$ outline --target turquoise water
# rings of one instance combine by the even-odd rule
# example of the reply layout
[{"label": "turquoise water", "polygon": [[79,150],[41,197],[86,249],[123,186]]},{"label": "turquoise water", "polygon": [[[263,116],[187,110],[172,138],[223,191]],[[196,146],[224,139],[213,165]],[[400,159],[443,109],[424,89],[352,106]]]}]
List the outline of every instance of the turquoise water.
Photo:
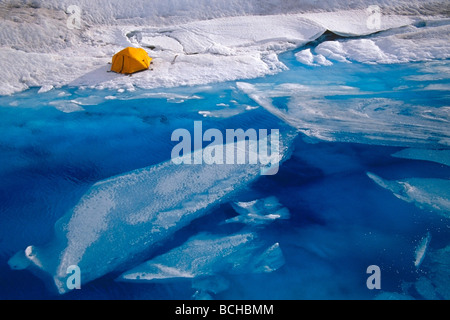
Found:
[{"label": "turquoise water", "polygon": [[[174,129],[183,128],[193,132],[194,121],[202,121],[204,130],[214,128],[221,130],[242,128],[291,130],[298,123],[300,132],[293,144],[291,157],[282,165],[277,175],[260,177],[256,182],[239,190],[234,201],[248,201],[274,196],[290,211],[290,220],[278,220],[256,232],[266,241],[279,243],[285,258],[284,266],[272,273],[222,275],[230,284],[226,290],[212,296],[219,299],[372,299],[385,292],[402,293],[403,297],[447,299],[440,287],[448,288],[448,259],[437,268],[438,252],[449,245],[450,235],[449,211],[442,207],[422,206],[414,201],[406,202],[368,178],[368,171],[390,181],[419,178],[430,184],[435,179],[449,180],[450,170],[444,163],[391,157],[395,153],[409,147],[433,150],[449,150],[449,110],[450,60],[394,65],[335,64],[329,67],[306,67],[295,61],[294,52],[288,52],[279,57],[290,69],[279,74],[251,80],[242,80],[258,89],[258,94],[270,100],[272,105],[287,117],[283,120],[269,112],[234,82],[215,84],[208,86],[152,90],[116,91],[65,87],[38,94],[38,88],[0,99],[0,298],[9,299],[191,299],[195,291],[190,280],[143,284],[116,282],[114,272],[63,296],[57,296],[46,289],[42,281],[26,271],[11,271],[6,261],[14,254],[31,244],[43,245],[52,239],[55,222],[74,206],[91,185],[103,179],[168,160],[175,143],[170,138]],[[238,231],[245,227],[239,224],[223,225],[223,221],[237,215],[229,203],[225,203],[180,231],[158,250],[161,254],[199,232],[226,233]],[[381,290],[368,290],[366,268],[377,264],[381,270]],[[432,237],[422,264],[418,268],[414,265],[416,249],[428,232]],[[364,107],[374,101],[381,104],[369,112]],[[309,106],[322,114],[311,116]],[[433,289],[423,289],[424,278]],[[298,84],[308,86],[303,88],[285,84]]]}]

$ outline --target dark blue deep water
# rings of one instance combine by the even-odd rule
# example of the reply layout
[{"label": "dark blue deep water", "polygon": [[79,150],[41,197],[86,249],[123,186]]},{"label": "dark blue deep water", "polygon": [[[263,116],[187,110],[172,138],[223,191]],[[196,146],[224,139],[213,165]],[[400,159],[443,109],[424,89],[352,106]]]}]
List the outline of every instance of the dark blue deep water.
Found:
[{"label": "dark blue deep water", "polygon": [[[274,196],[291,213],[288,220],[278,220],[254,231],[264,240],[279,243],[285,259],[284,265],[273,273],[223,274],[229,285],[227,289],[211,295],[218,299],[364,299],[383,298],[450,299],[450,261],[444,250],[450,245],[450,218],[448,191],[435,188],[437,193],[404,199],[370,179],[367,172],[392,182],[416,181],[415,188],[430,187],[437,179],[449,181],[448,152],[449,148],[450,61],[443,61],[390,65],[337,64],[329,67],[306,67],[295,61],[293,51],[280,56],[290,69],[274,76],[242,81],[257,87],[259,93],[270,98],[273,106],[288,115],[284,120],[272,114],[233,82],[215,84],[205,87],[183,87],[174,89],[117,91],[65,87],[38,94],[38,88],[0,99],[0,299],[191,299],[195,291],[190,280],[150,283],[128,283],[115,281],[117,274],[113,272],[62,296],[49,291],[41,280],[28,271],[12,271],[8,265],[8,258],[31,244],[42,245],[54,238],[54,223],[77,204],[82,195],[96,182],[123,173],[167,161],[175,144],[170,138],[174,129],[183,128],[193,132],[194,121],[202,121],[204,129],[213,128],[221,130],[242,128],[291,130],[293,122],[285,121],[300,115],[288,111],[300,105],[317,106],[324,115],[308,118],[301,116],[301,128],[291,147],[292,153],[275,176],[262,176],[248,186],[237,186],[233,201],[248,201]],[[221,222],[238,215],[227,201],[179,231],[154,254],[163,253],[181,244],[188,238],[200,232],[233,233],[246,227],[240,224],[225,224]],[[357,106],[368,101],[381,101],[384,106],[353,121],[351,115],[330,121],[325,117],[338,108],[349,108],[343,115],[365,111]],[[444,152],[441,160],[399,158],[392,155],[407,148]],[[378,265],[381,271],[381,289],[369,290],[365,282],[370,275],[365,272],[370,265]],[[415,266],[416,250],[427,235],[431,236],[421,265]],[[364,130],[374,124],[372,117],[377,117],[377,139],[374,143]],[[286,83],[309,86],[302,94],[296,86],[286,89]],[[335,89],[344,87],[357,88],[340,94]],[[307,131],[309,125],[327,138]]]}]

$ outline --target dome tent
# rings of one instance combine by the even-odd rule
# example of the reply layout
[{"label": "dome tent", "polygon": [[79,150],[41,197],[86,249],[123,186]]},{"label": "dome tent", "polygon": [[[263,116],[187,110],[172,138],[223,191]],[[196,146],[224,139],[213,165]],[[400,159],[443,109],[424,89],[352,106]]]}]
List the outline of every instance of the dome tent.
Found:
[{"label": "dome tent", "polygon": [[148,69],[152,60],[144,49],[141,48],[127,47],[113,56],[112,61],[111,71],[118,72],[116,73],[131,74],[140,71]]}]

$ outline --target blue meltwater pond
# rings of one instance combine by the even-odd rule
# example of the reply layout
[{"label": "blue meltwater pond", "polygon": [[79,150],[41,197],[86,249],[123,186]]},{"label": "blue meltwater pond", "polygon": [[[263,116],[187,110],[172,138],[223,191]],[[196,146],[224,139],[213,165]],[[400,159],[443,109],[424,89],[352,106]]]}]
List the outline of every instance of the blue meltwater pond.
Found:
[{"label": "blue meltwater pond", "polygon": [[[290,69],[273,76],[195,87],[124,91],[64,87],[41,93],[36,89],[0,98],[0,299],[180,299],[203,298],[226,299],[364,299],[383,298],[450,299],[450,60],[390,65],[374,65],[337,63],[326,67],[306,67],[295,60],[294,52],[287,52],[279,57]],[[132,217],[131,226],[145,219],[149,206],[163,206],[160,194],[151,189],[146,197],[127,190],[131,171],[141,180],[141,169],[169,161],[176,142],[170,139],[176,129],[186,129],[194,136],[194,121],[202,121],[203,131],[217,129],[225,135],[227,129],[278,129],[281,135],[296,135],[289,147],[289,154],[276,175],[261,175],[247,183],[242,179],[231,180],[233,192],[222,199],[215,200],[205,213],[153,246],[151,252],[142,247],[137,257],[84,283],[83,276],[87,272],[80,266],[82,286],[61,295],[47,288],[46,283],[27,270],[12,270],[10,258],[31,245],[41,248],[60,240],[62,251],[54,251],[54,258],[42,257],[41,264],[58,257],[67,244],[74,246],[93,236],[92,244],[84,248],[83,265],[93,273],[114,261],[104,261],[102,254],[86,256],[98,244],[96,231],[122,249],[125,239],[138,229],[124,228],[119,220]],[[216,174],[196,179],[189,170],[174,190],[174,195],[187,195],[174,210],[189,210],[209,196],[207,192],[189,200],[190,193],[202,183],[213,183],[211,189],[219,187]],[[80,206],[84,194],[91,200],[92,215],[74,231],[74,223],[59,227],[58,220]],[[108,220],[107,228],[82,229],[105,218],[95,216],[108,205],[112,211],[129,205],[139,209],[142,201],[143,210],[116,212],[118,224]],[[116,176],[123,182],[111,188],[113,195],[91,189],[97,182]],[[159,176],[165,189],[175,179],[167,169]],[[158,222],[171,226],[172,214],[159,213]],[[379,273],[367,272],[370,265],[379,267]],[[101,252],[113,250],[102,242]]]}]

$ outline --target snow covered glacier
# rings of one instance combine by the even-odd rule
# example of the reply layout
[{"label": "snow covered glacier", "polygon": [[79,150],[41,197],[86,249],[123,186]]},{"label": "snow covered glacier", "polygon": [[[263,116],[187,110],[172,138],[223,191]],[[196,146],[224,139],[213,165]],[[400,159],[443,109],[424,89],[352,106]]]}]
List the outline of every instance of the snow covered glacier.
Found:
[{"label": "snow covered glacier", "polygon": [[[409,25],[408,35],[394,35],[390,37],[371,40],[358,40],[346,42],[326,42],[316,49],[321,64],[331,60],[355,60],[383,62],[410,61],[438,58],[448,58],[450,54],[443,38],[448,37],[448,25],[445,19],[432,24],[448,4],[444,2],[434,1],[423,2],[397,1],[364,1],[355,6],[345,1],[280,1],[276,0],[231,2],[219,0],[213,1],[134,1],[130,3],[121,1],[78,1],[80,29],[68,29],[67,22],[72,16],[66,9],[74,3],[70,1],[27,1],[1,0],[1,9],[0,65],[4,71],[0,78],[4,84],[0,90],[0,94],[9,94],[37,86],[79,85],[100,88],[127,88],[131,87],[152,88],[202,84],[221,81],[254,78],[283,71],[287,68],[277,57],[278,53],[298,47],[316,39],[328,30],[342,36],[358,36]],[[154,72],[139,74],[128,80],[106,72],[112,55],[126,45],[146,47],[154,60]],[[381,16],[373,28],[368,22],[372,13],[366,9],[374,5],[379,5]],[[425,15],[432,20],[430,31],[420,30],[413,25],[424,20]],[[315,53],[299,52],[299,58],[313,63]],[[425,39],[426,44],[418,48],[414,39]],[[7,62],[9,56],[14,56],[14,63]]]},{"label": "snow covered glacier", "polygon": [[[0,142],[1,162],[1,216],[4,235],[0,234],[0,254],[13,270],[29,269],[62,295],[66,293],[70,267],[76,265],[81,269],[83,286],[109,275],[122,282],[116,286],[133,286],[132,293],[140,283],[190,279],[197,298],[208,298],[226,290],[245,298],[272,296],[292,298],[373,297],[364,287],[353,292],[347,288],[364,282],[359,272],[378,259],[388,278],[414,271],[383,291],[377,298],[415,298],[448,299],[448,232],[443,228],[449,216],[449,93],[450,24],[448,1],[369,0],[365,1],[200,0],[146,1],[0,0],[1,132]],[[192,120],[204,120],[210,126],[220,127],[250,123],[255,126],[283,126],[296,132],[281,135],[283,164],[279,175],[261,178],[262,165],[177,165],[166,159],[164,135],[177,125],[192,126]],[[154,60],[152,70],[128,77],[108,72],[112,55],[126,46],[144,47]],[[13,239],[7,246],[5,239],[16,230],[28,230],[33,222],[47,219],[57,221],[51,234]],[[14,219],[18,208],[24,211],[43,210],[32,217]],[[217,215],[200,227],[195,222],[213,212]],[[138,152],[146,144],[155,144],[148,154]],[[75,15],[67,9],[73,4],[81,10]],[[57,204],[69,198],[73,206]],[[142,155],[148,156],[148,164],[142,166]],[[139,291],[140,297],[158,296]],[[225,277],[235,275],[233,286]],[[281,283],[285,291],[274,294]],[[77,18],[76,28],[67,24]],[[44,191],[36,191],[43,180]],[[66,189],[74,196],[62,196]],[[30,197],[21,189],[32,190]]]}]

